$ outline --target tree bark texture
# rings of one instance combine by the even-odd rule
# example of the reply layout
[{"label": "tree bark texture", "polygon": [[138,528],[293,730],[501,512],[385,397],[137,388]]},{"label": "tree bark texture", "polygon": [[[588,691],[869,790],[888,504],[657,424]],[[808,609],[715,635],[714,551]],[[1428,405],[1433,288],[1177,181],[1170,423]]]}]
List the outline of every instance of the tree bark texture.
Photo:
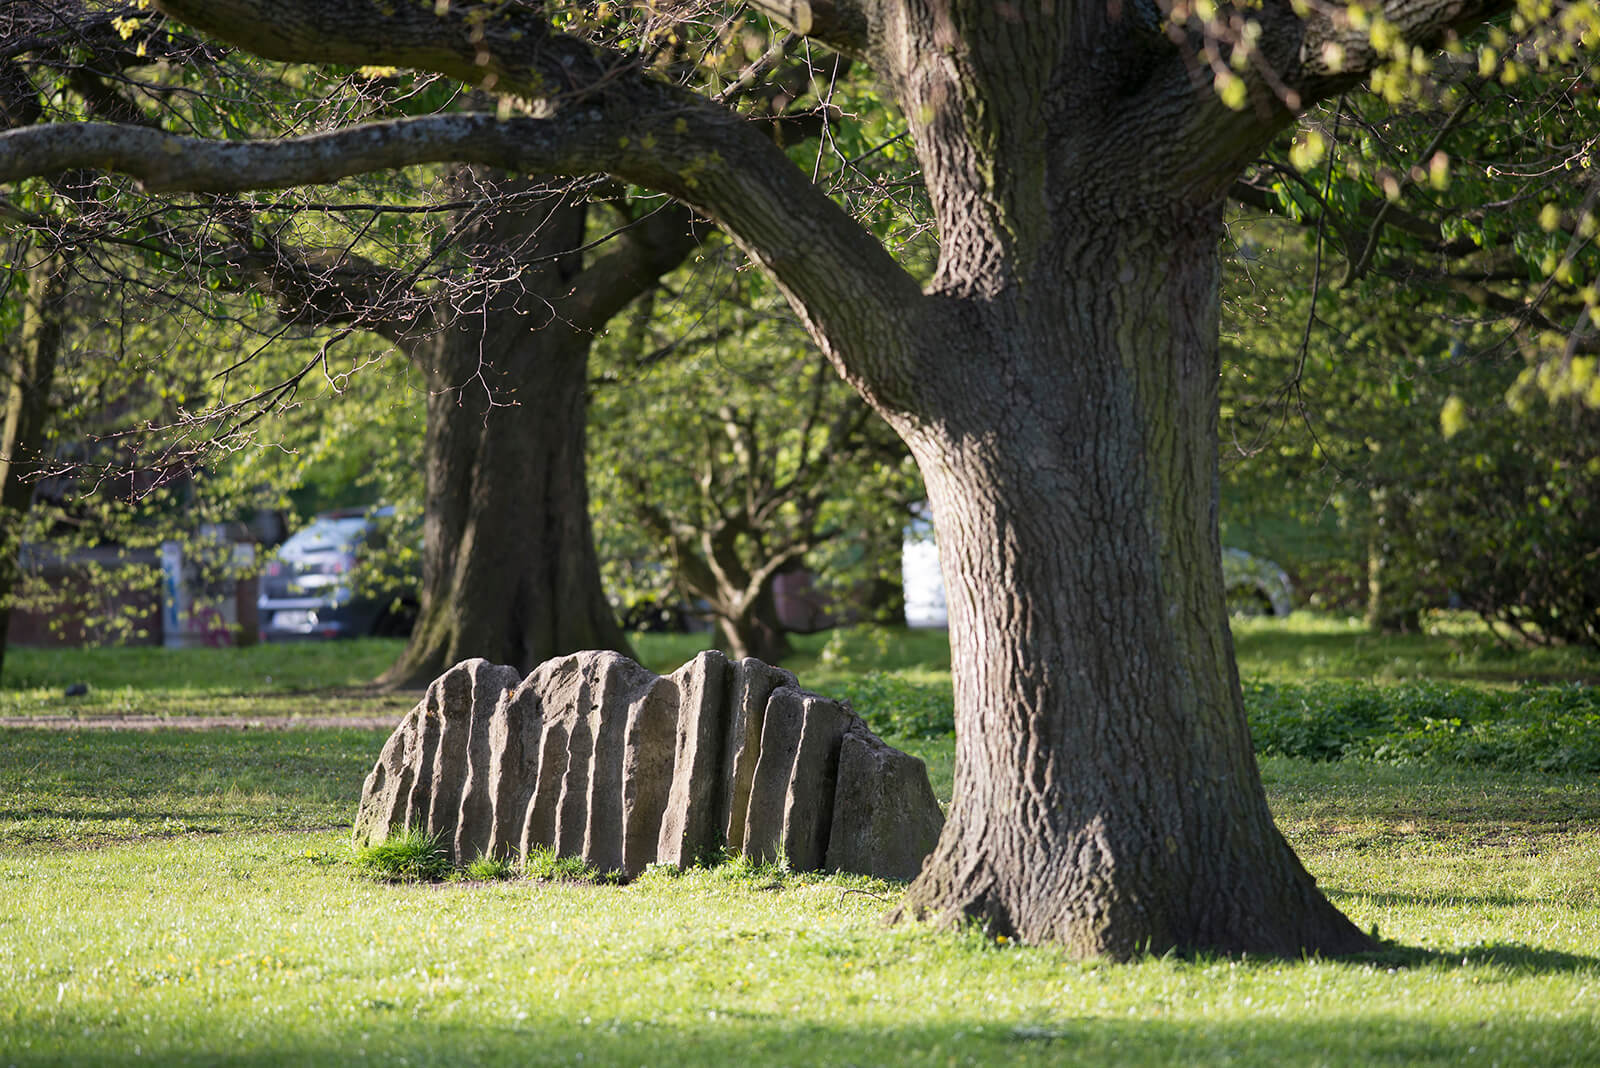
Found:
[{"label": "tree bark texture", "polygon": [[527,670],[556,654],[589,649],[630,650],[601,587],[589,519],[584,457],[587,338],[528,335],[517,348],[498,347],[491,367],[480,367],[476,336],[452,327],[433,345],[436,364],[427,403],[423,587],[420,613],[407,646],[382,682],[403,688],[423,685],[459,661],[479,656]]},{"label": "tree bark texture", "polygon": [[[921,335],[915,405],[885,412],[906,438],[927,481],[950,611],[958,745],[955,791],[944,834],[902,909],[952,922],[973,918],[995,934],[1062,945],[1074,955],[1124,957],[1173,949],[1282,954],[1359,952],[1370,941],[1326,901],[1274,825],[1259,778],[1237,678],[1220,564],[1217,474],[1219,260],[1223,193],[1232,171],[1197,171],[1215,146],[1181,161],[1172,155],[1193,140],[1184,123],[1212,105],[1186,86],[1160,87],[1171,71],[1134,48],[1111,49],[1103,66],[1039,63],[1039,56],[1070,56],[1073,42],[1007,19],[999,7],[928,4],[889,55],[900,98],[907,103],[943,240],[934,292],[950,300],[937,336]],[[1165,98],[1169,107],[1119,116],[1115,80]],[[1126,45],[1134,26],[1102,26],[1106,42]]]},{"label": "tree bark texture", "polygon": [[1216,498],[1216,256],[1220,204],[1177,218],[1077,229],[1056,276],[998,293],[974,308],[960,339],[946,339],[938,419],[908,423],[908,439],[925,475],[937,529],[950,614],[958,738],[955,793],[943,839],[907,895],[905,910],[951,922],[974,918],[998,935],[1064,945],[1073,954],[1121,957],[1176,948],[1285,954],[1360,951],[1368,940],[1326,902],[1275,827],[1259,779],[1239,691],[1221,577]]}]

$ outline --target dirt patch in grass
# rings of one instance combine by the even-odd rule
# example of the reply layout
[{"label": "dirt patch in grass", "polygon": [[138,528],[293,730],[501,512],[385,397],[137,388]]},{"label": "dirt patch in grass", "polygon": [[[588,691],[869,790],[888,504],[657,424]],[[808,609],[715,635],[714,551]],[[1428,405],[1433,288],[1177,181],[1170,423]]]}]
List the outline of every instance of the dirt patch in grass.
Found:
[{"label": "dirt patch in grass", "polygon": [[262,693],[204,693],[164,692],[141,694],[96,689],[85,695],[69,697],[58,694],[0,701],[0,727],[54,730],[297,730],[335,728],[362,729],[392,729],[422,697],[425,691],[393,691],[370,687],[344,687]]}]

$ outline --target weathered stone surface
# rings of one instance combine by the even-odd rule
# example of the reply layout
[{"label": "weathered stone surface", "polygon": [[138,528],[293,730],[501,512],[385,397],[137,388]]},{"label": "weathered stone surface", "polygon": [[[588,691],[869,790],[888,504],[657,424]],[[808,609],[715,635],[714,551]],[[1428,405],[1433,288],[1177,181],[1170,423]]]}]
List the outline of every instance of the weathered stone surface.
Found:
[{"label": "weathered stone surface", "polygon": [[774,691],[782,687],[799,688],[792,673],[748,657],[735,664],[731,701],[732,719],[730,726],[726,762],[728,770],[727,822],[722,839],[737,848],[746,840],[746,821],[755,772],[761,750],[761,739],[767,705]]},{"label": "weathered stone surface", "polygon": [[833,808],[827,850],[829,867],[849,871],[870,872],[889,878],[908,880],[914,878],[942,832],[943,818],[921,760],[888,745],[857,720],[843,735],[839,749]]},{"label": "weathered stone surface", "polygon": [[794,762],[783,801],[782,845],[790,864],[798,870],[814,870],[828,867],[827,849],[832,821],[840,744],[847,729],[860,721],[847,709],[829,700],[807,694],[803,702],[803,720]]},{"label": "weathered stone surface", "polygon": [[540,846],[583,858],[600,869],[636,874],[652,863],[690,864],[712,858],[726,846],[760,861],[783,855],[796,870],[842,870],[900,878],[913,877],[937,838],[942,818],[921,761],[886,745],[846,706],[800,690],[792,674],[751,659],[731,664],[717,652],[705,653],[670,676],[659,677],[614,652],[589,652],[550,660],[519,682],[514,670],[478,660],[463,662],[441,676],[391,735],[365,785],[354,832],[359,843],[380,841],[393,831],[414,827],[442,837],[460,863],[483,855],[523,857]]},{"label": "weathered stone surface", "polygon": [[729,664],[725,657],[701,655],[670,676],[679,693],[673,780],[659,833],[658,862],[686,865],[714,858],[721,847],[725,820],[717,809],[723,785],[723,759],[730,717],[728,696]]}]

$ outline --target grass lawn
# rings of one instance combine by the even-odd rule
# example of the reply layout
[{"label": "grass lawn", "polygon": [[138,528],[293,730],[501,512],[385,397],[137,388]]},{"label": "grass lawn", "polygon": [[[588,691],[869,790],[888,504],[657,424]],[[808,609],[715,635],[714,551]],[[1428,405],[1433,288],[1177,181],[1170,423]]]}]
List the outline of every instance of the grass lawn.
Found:
[{"label": "grass lawn", "polygon": [[[415,694],[376,694],[368,686],[401,652],[399,639],[362,639],[225,649],[114,648],[81,650],[18,648],[8,649],[0,692],[0,717],[225,716],[245,719],[275,717],[401,716],[415,700]],[[1389,682],[1424,679],[1503,688],[1523,681],[1600,683],[1600,654],[1577,649],[1513,649],[1495,640],[1481,625],[1459,616],[1439,615],[1430,620],[1427,634],[1393,637],[1371,635],[1355,621],[1297,613],[1288,619],[1235,620],[1234,636],[1242,678],[1265,681],[1367,680]],[[796,637],[796,655],[784,664],[808,687],[825,693],[858,680],[864,672],[886,673],[919,684],[948,684],[949,652],[945,632],[868,627]],[[708,634],[634,636],[640,661],[658,673],[670,671],[712,643]],[[89,687],[84,696],[66,697],[65,689],[81,682]]]},{"label": "grass lawn", "polygon": [[[1600,781],[1582,776],[1465,767],[1264,759],[1263,777],[1281,828],[1338,906],[1395,947],[1371,959],[1328,962],[1156,958],[1128,966],[1069,962],[1053,951],[878,921],[901,887],[879,881],[727,868],[651,873],[623,887],[529,880],[392,885],[365,878],[351,862],[347,836],[362,778],[382,746],[383,730],[116,731],[10,729],[0,734],[0,1064],[168,1063],[847,1064],[1596,1064],[1600,1049]],[[120,664],[117,653],[10,653],[0,707],[13,716],[137,708],[190,717],[230,708],[372,707],[334,700],[383,668],[394,646],[363,642],[285,650],[193,651]],[[917,635],[880,656],[874,635],[808,639],[797,673],[816,689],[849,685],[872,667],[924,682],[942,677],[939,642]],[[1384,651],[1345,641],[1331,623],[1299,645],[1279,633],[1260,637],[1260,664],[1280,663],[1281,679],[1331,678]],[[1452,676],[1447,633],[1391,653],[1454,679],[1501,685],[1520,669],[1479,678],[1485,661],[1460,656]],[[941,798],[950,791],[949,739],[896,739],[926,759]],[[685,643],[650,639],[642,655],[660,671]],[[65,684],[90,681],[90,699],[63,699]],[[1595,666],[1582,661],[1559,668],[1578,678]]]}]

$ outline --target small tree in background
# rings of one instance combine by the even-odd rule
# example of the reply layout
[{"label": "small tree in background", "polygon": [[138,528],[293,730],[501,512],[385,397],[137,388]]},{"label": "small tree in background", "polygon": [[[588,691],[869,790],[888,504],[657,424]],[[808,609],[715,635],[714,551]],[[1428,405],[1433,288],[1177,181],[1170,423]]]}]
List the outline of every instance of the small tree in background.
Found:
[{"label": "small tree in background", "polygon": [[[705,606],[729,655],[779,662],[790,652],[786,625],[779,615],[775,586],[780,575],[810,569],[820,599],[869,611],[872,591],[888,570],[898,579],[900,533],[912,503],[923,495],[907,452],[888,426],[839,380],[758,275],[736,273],[741,257],[726,247],[706,254],[667,307],[659,301],[637,329],[609,344],[604,376],[596,385],[593,443],[602,544],[616,579],[657,574],[670,579],[672,598]],[[659,586],[636,594],[657,603],[665,599]]]}]

